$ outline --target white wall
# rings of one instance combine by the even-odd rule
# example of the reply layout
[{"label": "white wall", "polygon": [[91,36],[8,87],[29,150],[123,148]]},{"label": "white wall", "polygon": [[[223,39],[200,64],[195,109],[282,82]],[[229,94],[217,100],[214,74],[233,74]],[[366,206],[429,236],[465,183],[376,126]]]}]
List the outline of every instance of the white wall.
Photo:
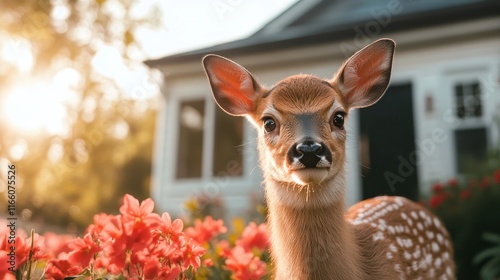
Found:
[{"label": "white wall", "polygon": [[[489,141],[491,145],[499,141],[499,133],[493,128],[492,117],[497,113],[500,96],[499,82],[500,76],[500,38],[491,36],[467,41],[467,37],[448,43],[438,40],[436,44],[424,39],[433,36],[419,30],[413,37],[409,33],[393,34],[394,40],[405,42],[397,50],[394,63],[392,82],[396,84],[410,82],[413,86],[415,132],[418,156],[418,178],[422,189],[437,180],[445,180],[455,176],[455,159],[453,143],[453,132],[457,127],[470,124],[456,124],[446,115],[452,108],[454,82],[463,79],[480,79],[483,92],[484,117],[482,121],[490,128]],[[168,76],[164,92],[166,96],[164,107],[159,115],[159,130],[155,154],[153,197],[161,208],[175,214],[182,213],[181,206],[193,192],[200,191],[211,192],[215,195],[221,196],[232,214],[239,214],[247,210],[249,206],[248,193],[263,195],[255,145],[245,145],[245,170],[243,179],[229,178],[224,181],[215,182],[211,179],[175,181],[175,153],[177,129],[177,107],[180,99],[205,96],[211,104],[210,111],[215,109],[211,96],[209,87],[200,64],[192,64],[180,68],[192,74],[169,79]],[[314,74],[322,78],[331,78],[345,58],[338,50],[338,44],[327,44],[303,48],[299,48],[230,58],[247,67],[260,82],[269,86],[289,75],[300,73]],[[358,116],[355,111],[350,117],[348,127],[353,128],[348,137],[348,201],[351,205],[361,198],[361,185],[357,145],[358,141]],[[425,97],[430,95],[434,99],[435,111],[430,116],[425,113]],[[245,143],[255,143],[255,133],[248,123],[245,128]],[[459,32],[462,25],[457,25],[453,32]],[[426,43],[417,44],[421,40]]]}]

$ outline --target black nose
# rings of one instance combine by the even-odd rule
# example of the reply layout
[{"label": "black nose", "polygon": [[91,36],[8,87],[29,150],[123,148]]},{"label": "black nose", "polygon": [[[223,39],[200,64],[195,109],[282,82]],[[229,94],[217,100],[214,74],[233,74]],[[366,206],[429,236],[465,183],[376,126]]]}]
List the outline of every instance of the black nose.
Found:
[{"label": "black nose", "polygon": [[327,148],[323,145],[325,144],[319,143],[311,140],[307,140],[300,143],[298,143],[292,146],[288,153],[288,159],[291,164],[297,160],[305,166],[305,168],[315,168],[320,160],[327,155]]}]

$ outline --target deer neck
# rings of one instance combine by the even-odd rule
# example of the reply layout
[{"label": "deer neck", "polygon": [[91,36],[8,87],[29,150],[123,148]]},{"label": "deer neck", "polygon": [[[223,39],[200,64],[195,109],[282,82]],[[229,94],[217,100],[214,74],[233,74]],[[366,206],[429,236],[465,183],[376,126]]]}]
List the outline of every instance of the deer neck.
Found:
[{"label": "deer neck", "polygon": [[[297,186],[293,184],[275,181],[271,179],[266,179],[266,194],[269,210],[269,220],[271,235],[272,252],[276,267],[276,279],[362,279],[359,253],[351,228],[344,219],[345,205],[343,193],[345,188],[345,177],[340,173],[335,179],[320,186],[311,186],[310,190],[297,190]],[[322,200],[326,196],[330,201]]]}]

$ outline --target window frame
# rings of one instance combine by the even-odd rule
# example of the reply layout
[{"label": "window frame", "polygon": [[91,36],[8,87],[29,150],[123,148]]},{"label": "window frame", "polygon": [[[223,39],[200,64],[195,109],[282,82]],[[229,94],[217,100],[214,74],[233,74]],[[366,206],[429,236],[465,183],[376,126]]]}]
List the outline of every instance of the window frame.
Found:
[{"label": "window frame", "polygon": [[[453,111],[450,128],[451,143],[453,168],[453,172],[459,177],[465,175],[465,173],[461,173],[458,166],[459,154],[457,150],[455,136],[457,131],[484,128],[486,132],[486,149],[490,148],[492,143],[491,134],[491,128],[492,122],[491,113],[491,104],[488,103],[488,98],[495,98],[491,96],[487,96],[486,90],[488,90],[484,85],[484,77],[488,77],[488,74],[492,72],[485,68],[469,68],[462,71],[453,73],[448,75],[446,85],[449,91],[448,97]],[[477,83],[479,87],[480,95],[481,109],[482,111],[480,116],[471,116],[459,117],[457,113],[457,105],[456,86]]]},{"label": "window frame", "polygon": [[[197,184],[201,182],[218,181],[223,181],[226,177],[230,178],[231,182],[238,183],[247,182],[250,171],[249,167],[253,159],[248,157],[251,152],[253,147],[247,147],[246,142],[249,128],[247,122],[243,121],[242,137],[243,141],[242,150],[242,158],[243,170],[241,175],[235,176],[217,176],[213,174],[214,146],[215,142],[216,114],[216,110],[220,110],[214,100],[209,96],[201,94],[192,94],[184,96],[177,96],[171,99],[175,118],[172,138],[174,150],[170,159],[173,163],[174,170],[170,174],[170,181],[178,186],[186,184]],[[176,166],[177,158],[177,152],[179,145],[179,141],[180,127],[178,118],[182,104],[191,101],[200,101],[204,100],[204,116],[203,125],[204,127],[202,143],[202,164],[201,177],[195,178],[178,178]]]}]

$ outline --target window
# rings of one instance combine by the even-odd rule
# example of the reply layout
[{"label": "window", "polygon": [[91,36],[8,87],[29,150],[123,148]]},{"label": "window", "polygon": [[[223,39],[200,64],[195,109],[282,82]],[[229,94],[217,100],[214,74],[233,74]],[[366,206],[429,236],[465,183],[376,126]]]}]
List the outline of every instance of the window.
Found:
[{"label": "window", "polygon": [[198,178],[202,176],[203,148],[204,123],[205,115],[204,109],[205,105],[204,100],[199,100],[195,101],[186,101],[181,103],[178,117],[179,121],[179,137],[177,155],[177,171],[176,178]]},{"label": "window", "polygon": [[212,177],[235,176],[243,176],[243,118],[230,116],[220,110],[214,102],[209,102],[204,99],[197,100],[180,101],[178,117],[179,123],[177,147],[176,179],[196,179]]},{"label": "window", "polygon": [[483,128],[477,128],[457,130],[455,132],[455,146],[457,157],[457,170],[459,174],[464,174],[475,171],[475,167],[485,162],[486,158],[487,150],[487,132],[486,128],[482,127]]},{"label": "window", "polygon": [[243,172],[242,159],[243,128],[243,118],[239,117],[229,116],[220,109],[216,107],[215,120],[215,129],[213,149],[213,176],[241,176]]},{"label": "window", "polygon": [[456,109],[456,113],[457,117],[461,119],[470,118],[474,118],[481,117],[483,113],[483,109],[481,99],[481,94],[479,84],[478,82],[473,82],[469,83],[460,83],[455,85]]}]

